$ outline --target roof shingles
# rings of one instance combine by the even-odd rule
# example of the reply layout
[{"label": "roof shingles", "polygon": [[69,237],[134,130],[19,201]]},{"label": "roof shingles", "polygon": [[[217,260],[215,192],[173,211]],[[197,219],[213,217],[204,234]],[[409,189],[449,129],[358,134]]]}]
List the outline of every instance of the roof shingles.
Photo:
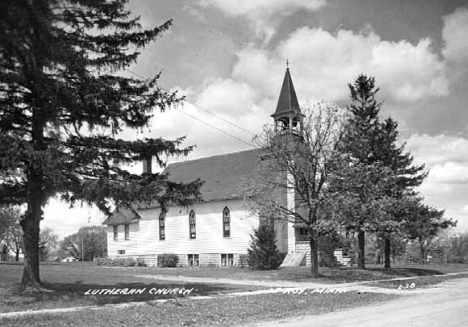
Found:
[{"label": "roof shingles", "polygon": [[190,182],[198,178],[205,182],[200,189],[203,201],[218,201],[243,197],[239,189],[239,183],[253,174],[257,166],[260,159],[260,150],[249,150],[240,152],[233,153],[209,157],[196,160],[172,164],[167,167],[164,172],[169,174],[169,179],[175,182]]}]

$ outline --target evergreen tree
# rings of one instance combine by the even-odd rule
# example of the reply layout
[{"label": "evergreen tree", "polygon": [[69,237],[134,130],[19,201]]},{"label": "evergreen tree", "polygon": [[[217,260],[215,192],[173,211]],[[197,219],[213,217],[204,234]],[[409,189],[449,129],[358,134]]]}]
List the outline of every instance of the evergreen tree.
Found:
[{"label": "evergreen tree", "polygon": [[414,204],[416,207],[412,210],[412,214],[405,222],[405,229],[410,240],[417,240],[420,250],[420,257],[423,264],[426,264],[428,252],[431,246],[433,241],[440,232],[442,230],[457,226],[457,221],[444,218],[444,210],[437,210],[419,202]]},{"label": "evergreen tree", "polygon": [[[377,136],[379,128],[379,124],[378,115],[380,110],[381,104],[376,101],[375,96],[379,90],[375,85],[375,79],[361,74],[354,83],[349,85],[351,103],[349,109],[351,116],[346,127],[344,136],[340,147],[342,151],[348,155],[353,168],[357,166],[364,169],[366,165],[375,164],[375,160],[377,148]],[[358,268],[365,269],[365,241],[366,221],[371,217],[366,217],[358,212],[363,210],[361,210],[355,210],[355,215],[348,216],[358,218],[346,223],[346,228],[358,234]],[[356,198],[364,205],[370,194],[374,194],[374,192],[367,192],[368,188],[359,188],[359,194],[356,194]],[[367,181],[361,182],[366,185],[373,185],[368,183],[368,174],[364,173],[362,174],[352,175],[366,177]],[[348,178],[356,178],[349,174]],[[373,215],[372,211],[369,212]]]},{"label": "evergreen tree", "polygon": [[277,247],[276,242],[276,237],[273,225],[266,223],[261,223],[258,229],[254,230],[254,234],[251,236],[252,240],[250,249],[248,249],[248,264],[251,269],[262,270],[271,270],[279,268],[282,262],[282,256]]},{"label": "evergreen tree", "polygon": [[162,165],[161,155],[187,155],[192,148],[180,148],[183,137],[175,140],[153,139],[130,141],[117,138],[123,129],[140,129],[147,127],[155,109],[163,111],[181,100],[177,95],[162,91],[157,84],[158,76],[146,80],[124,77],[117,72],[136,62],[140,50],[154,40],[171,25],[171,20],[149,30],[142,30],[138,18],[133,18],[126,8],[127,0],[1,0],[0,5],[0,127],[0,177],[0,200],[2,204],[25,204],[27,209],[21,224],[24,234],[25,261],[22,285],[40,287],[39,264],[39,223],[43,216],[43,207],[51,197],[59,195],[72,204],[78,201],[95,204],[103,211],[109,213],[111,203],[126,206],[136,200],[144,202],[157,201],[164,207],[168,202],[189,204],[199,196],[199,181],[184,185],[169,182],[167,176],[160,174],[133,175],[122,169],[122,165],[153,157]]},{"label": "evergreen tree", "polygon": [[[409,152],[405,152],[404,145],[398,146],[397,141],[398,137],[397,122],[390,117],[383,122],[379,122],[379,114],[382,104],[377,102],[375,96],[379,90],[375,85],[375,79],[361,74],[353,85],[349,84],[351,103],[349,109],[352,114],[342,146],[342,150],[355,162],[369,166],[378,165],[388,168],[392,178],[386,185],[382,184],[384,197],[387,205],[383,205],[386,209],[386,214],[380,213],[386,219],[378,219],[378,225],[374,230],[380,233],[385,243],[385,267],[390,268],[391,246],[390,236],[401,228],[402,224],[409,213],[407,209],[411,207],[411,203],[415,194],[414,187],[419,186],[427,175],[424,169],[424,165],[413,165],[413,158]],[[357,226],[360,258],[357,265],[361,268],[365,267],[364,258],[365,228]]]}]

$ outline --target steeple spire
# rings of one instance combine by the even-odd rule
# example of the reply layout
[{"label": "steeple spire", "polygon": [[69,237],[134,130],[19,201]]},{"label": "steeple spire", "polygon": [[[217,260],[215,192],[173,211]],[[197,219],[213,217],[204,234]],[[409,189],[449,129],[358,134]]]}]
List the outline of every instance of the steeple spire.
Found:
[{"label": "steeple spire", "polygon": [[284,131],[298,132],[302,132],[303,123],[302,122],[303,114],[301,113],[298,100],[291,77],[289,69],[289,62],[287,59],[286,66],[286,70],[275,113],[271,115],[275,121],[275,128],[279,128]]}]

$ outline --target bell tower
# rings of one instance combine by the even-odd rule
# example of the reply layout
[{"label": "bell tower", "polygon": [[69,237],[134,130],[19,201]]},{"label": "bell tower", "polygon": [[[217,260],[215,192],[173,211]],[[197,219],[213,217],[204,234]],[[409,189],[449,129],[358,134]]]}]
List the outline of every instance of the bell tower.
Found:
[{"label": "bell tower", "polygon": [[301,113],[297,97],[291,77],[288,62],[287,66],[275,113],[271,115],[275,123],[275,132],[282,134],[290,133],[288,134],[302,135],[303,127],[303,121],[304,115]]}]

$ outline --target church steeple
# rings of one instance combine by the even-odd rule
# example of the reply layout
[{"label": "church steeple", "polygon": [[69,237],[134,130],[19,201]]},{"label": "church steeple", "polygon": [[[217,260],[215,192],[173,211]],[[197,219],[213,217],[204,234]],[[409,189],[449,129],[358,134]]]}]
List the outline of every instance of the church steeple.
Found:
[{"label": "church steeple", "polygon": [[289,65],[287,62],[287,66],[275,113],[271,115],[275,121],[275,130],[278,131],[291,132],[295,134],[301,134],[303,129],[303,115],[300,110],[299,104],[289,70]]}]

